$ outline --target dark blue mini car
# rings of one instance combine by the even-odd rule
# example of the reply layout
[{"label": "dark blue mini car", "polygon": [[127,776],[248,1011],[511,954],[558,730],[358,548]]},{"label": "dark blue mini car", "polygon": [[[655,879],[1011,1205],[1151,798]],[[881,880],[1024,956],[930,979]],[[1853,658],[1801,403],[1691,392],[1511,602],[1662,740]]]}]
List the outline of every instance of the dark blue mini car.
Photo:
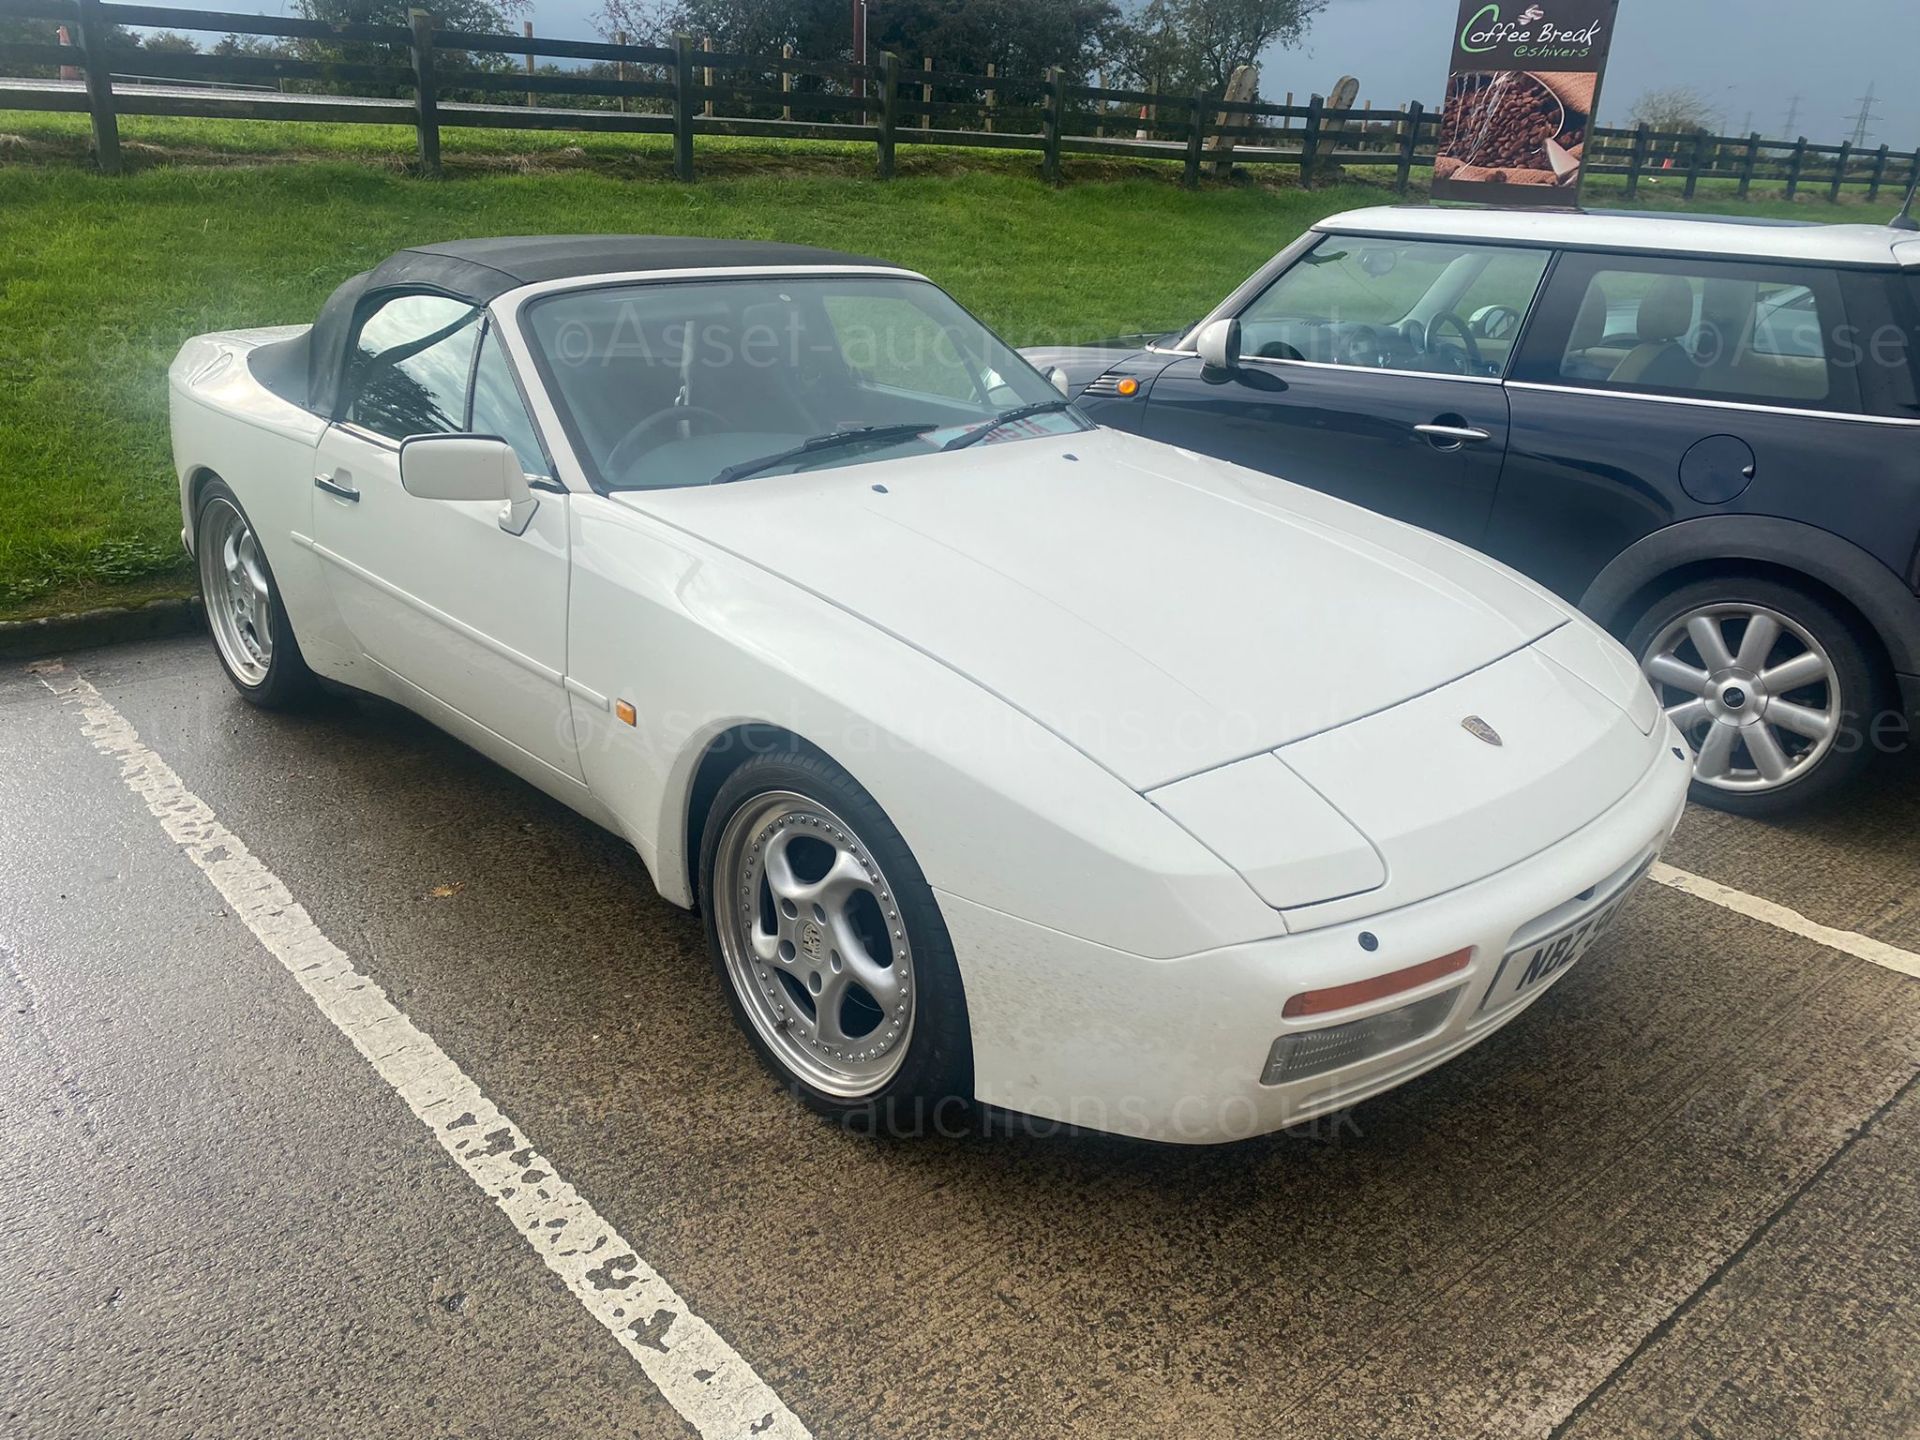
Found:
[{"label": "dark blue mini car", "polygon": [[1745,814],[1773,813],[1825,793],[1906,740],[1920,700],[1920,237],[1898,229],[1629,215],[1515,213],[1404,207],[1354,211],[1323,222],[1273,259],[1192,329],[1147,343],[1028,351],[1030,359],[1065,370],[1070,391],[1098,422],[1233,461],[1353,501],[1484,551],[1573,600],[1625,639],[1696,752],[1694,798]]}]

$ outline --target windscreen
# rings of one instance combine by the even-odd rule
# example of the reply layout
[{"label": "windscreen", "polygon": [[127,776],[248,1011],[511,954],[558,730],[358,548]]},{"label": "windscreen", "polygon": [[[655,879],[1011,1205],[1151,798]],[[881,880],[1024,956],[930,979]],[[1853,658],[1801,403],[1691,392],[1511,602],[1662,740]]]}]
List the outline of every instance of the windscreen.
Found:
[{"label": "windscreen", "polygon": [[[942,291],[926,282],[881,277],[815,276],[637,283],[568,291],[533,301],[524,311],[527,335],[577,452],[606,489],[665,488],[847,465],[936,450],[1014,411],[1061,400],[1047,380]],[[1077,414],[1053,410],[998,425],[985,439],[994,443],[1084,428]]]}]

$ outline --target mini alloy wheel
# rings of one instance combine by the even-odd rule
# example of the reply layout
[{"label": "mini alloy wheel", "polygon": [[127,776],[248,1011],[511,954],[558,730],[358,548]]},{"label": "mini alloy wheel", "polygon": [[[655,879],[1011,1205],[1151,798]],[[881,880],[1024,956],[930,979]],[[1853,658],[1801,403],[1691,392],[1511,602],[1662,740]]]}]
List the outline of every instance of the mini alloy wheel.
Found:
[{"label": "mini alloy wheel", "polygon": [[1820,598],[1770,577],[1729,576],[1696,581],[1672,592],[1645,613],[1627,640],[1666,712],[1693,751],[1693,799],[1719,808],[1755,816],[1774,814],[1811,802],[1858,776],[1873,755],[1861,732],[1872,728],[1890,681],[1859,625]]},{"label": "mini alloy wheel", "polygon": [[798,792],[783,790],[758,795],[731,816],[718,844],[714,877],[714,920],[728,975],[753,1030],[782,1066],[823,1095],[854,1102],[875,1096],[897,1076],[909,1052],[916,1012],[915,957],[892,885],[857,832],[832,809]]}]

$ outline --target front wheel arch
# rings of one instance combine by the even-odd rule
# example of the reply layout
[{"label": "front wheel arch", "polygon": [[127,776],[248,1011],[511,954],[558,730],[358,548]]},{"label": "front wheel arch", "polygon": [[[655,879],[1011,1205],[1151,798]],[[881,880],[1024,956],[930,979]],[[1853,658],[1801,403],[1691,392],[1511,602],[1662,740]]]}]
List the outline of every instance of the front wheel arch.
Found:
[{"label": "front wheel arch", "polygon": [[684,849],[677,869],[686,894],[693,896],[698,908],[700,855],[709,811],[721,788],[734,772],[758,754],[782,752],[813,753],[832,760],[826,751],[790,729],[767,722],[742,722],[726,728],[708,740],[695,766],[681,805],[681,833]]}]

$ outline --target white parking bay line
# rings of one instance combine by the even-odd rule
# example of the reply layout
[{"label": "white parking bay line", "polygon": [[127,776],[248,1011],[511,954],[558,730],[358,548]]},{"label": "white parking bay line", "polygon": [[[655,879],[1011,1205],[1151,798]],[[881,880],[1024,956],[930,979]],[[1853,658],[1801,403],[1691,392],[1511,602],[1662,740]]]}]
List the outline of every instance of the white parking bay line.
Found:
[{"label": "white parking bay line", "polygon": [[213,813],[88,680],[53,662],[35,666],[45,684],[83,716],[83,732],[99,752],[119,762],[122,778],[218,890],[234,912],[393,1089],[594,1318],[614,1335],[664,1397],[705,1440],[736,1440],[749,1436],[804,1440],[810,1433],[742,1358],[574,1190],[448,1056],[326,937],[283,885]]},{"label": "white parking bay line", "polygon": [[1832,949],[1909,976],[1920,978],[1920,955],[1861,934],[1825,926],[1785,906],[1656,861],[1649,873],[1651,878],[1661,884],[1760,921]]}]

